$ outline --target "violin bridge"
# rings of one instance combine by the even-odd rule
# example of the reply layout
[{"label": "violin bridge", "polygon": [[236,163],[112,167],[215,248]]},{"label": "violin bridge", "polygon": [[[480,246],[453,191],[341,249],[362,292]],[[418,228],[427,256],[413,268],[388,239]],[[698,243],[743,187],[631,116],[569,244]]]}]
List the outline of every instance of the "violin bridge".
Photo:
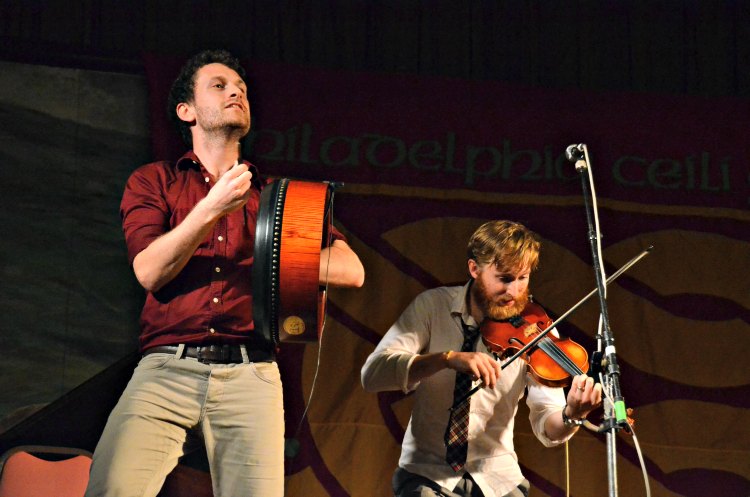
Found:
[{"label": "violin bridge", "polygon": [[539,333],[539,329],[537,325],[536,324],[532,324],[530,325],[524,329],[524,336],[527,338],[531,336],[535,335]]}]

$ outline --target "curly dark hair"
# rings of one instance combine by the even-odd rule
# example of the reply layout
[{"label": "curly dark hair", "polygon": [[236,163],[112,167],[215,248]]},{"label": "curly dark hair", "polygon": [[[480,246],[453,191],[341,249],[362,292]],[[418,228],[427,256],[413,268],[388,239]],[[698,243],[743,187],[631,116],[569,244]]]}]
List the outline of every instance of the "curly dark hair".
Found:
[{"label": "curly dark hair", "polygon": [[172,85],[168,96],[167,111],[169,119],[175,124],[183,140],[187,145],[192,147],[192,135],[189,124],[178,117],[176,110],[178,104],[185,102],[192,102],[194,98],[195,76],[199,69],[208,64],[217,63],[223,64],[236,72],[244,79],[245,75],[245,70],[240,64],[238,59],[226,50],[211,49],[203,51],[195,55],[186,62]]}]

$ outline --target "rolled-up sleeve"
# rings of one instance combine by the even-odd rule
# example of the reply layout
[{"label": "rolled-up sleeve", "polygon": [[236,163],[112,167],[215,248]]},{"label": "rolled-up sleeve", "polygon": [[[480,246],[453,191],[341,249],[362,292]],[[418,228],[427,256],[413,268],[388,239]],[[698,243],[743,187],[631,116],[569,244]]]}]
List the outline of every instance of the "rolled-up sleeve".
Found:
[{"label": "rolled-up sleeve", "polygon": [[418,382],[409,384],[409,371],[412,363],[417,355],[424,352],[429,343],[430,331],[430,310],[421,294],[411,303],[385,335],[376,348],[370,355],[361,370],[361,379],[364,389],[370,392],[397,390],[407,393],[417,388]]},{"label": "rolled-up sleeve", "polygon": [[169,230],[169,209],[164,193],[166,179],[163,174],[159,174],[160,169],[153,164],[142,167],[133,172],[127,182],[120,207],[120,211],[128,254],[128,261],[132,264],[137,254],[146,248],[156,239]]},{"label": "rolled-up sleeve", "polygon": [[526,400],[530,412],[529,417],[532,430],[535,435],[542,444],[547,447],[552,447],[563,443],[572,437],[573,433],[566,437],[560,440],[553,440],[548,437],[545,431],[545,423],[548,417],[557,413],[565,406],[565,396],[562,388],[552,388],[541,385],[529,377],[527,380],[527,390],[528,392]]}]

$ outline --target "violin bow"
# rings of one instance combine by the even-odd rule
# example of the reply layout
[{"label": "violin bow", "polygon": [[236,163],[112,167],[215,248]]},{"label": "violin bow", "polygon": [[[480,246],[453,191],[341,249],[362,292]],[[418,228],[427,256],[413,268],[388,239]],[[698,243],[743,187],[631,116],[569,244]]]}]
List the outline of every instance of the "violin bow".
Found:
[{"label": "violin bow", "polygon": [[[559,317],[544,330],[539,333],[536,337],[527,343],[501,365],[501,370],[504,369],[528,350],[533,347],[561,322],[590,298],[599,291],[595,288]],[[605,282],[608,285],[622,274],[629,269],[647,255],[648,255],[653,248],[652,244],[630,260],[608,278]],[[475,387],[465,395],[454,402],[450,409],[452,411],[468,399],[482,387],[481,383]]]}]

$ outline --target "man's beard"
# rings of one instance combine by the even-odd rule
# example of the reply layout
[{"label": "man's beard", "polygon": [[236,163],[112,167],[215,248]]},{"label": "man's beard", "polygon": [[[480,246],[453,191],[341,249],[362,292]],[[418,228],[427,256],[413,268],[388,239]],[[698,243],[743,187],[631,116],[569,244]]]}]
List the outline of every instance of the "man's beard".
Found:
[{"label": "man's beard", "polygon": [[236,130],[244,137],[249,131],[251,124],[251,118],[242,116],[230,117],[224,115],[224,113],[216,109],[208,107],[200,107],[196,106],[196,112],[201,116],[201,125],[208,136],[224,136],[228,130]]},{"label": "man's beard", "polygon": [[514,304],[510,306],[499,304],[491,299],[482,280],[479,277],[474,279],[474,282],[471,288],[472,294],[476,303],[477,303],[485,317],[495,320],[504,320],[521,314],[521,313],[528,303],[529,297],[528,289],[525,290],[523,294],[516,298]]}]

